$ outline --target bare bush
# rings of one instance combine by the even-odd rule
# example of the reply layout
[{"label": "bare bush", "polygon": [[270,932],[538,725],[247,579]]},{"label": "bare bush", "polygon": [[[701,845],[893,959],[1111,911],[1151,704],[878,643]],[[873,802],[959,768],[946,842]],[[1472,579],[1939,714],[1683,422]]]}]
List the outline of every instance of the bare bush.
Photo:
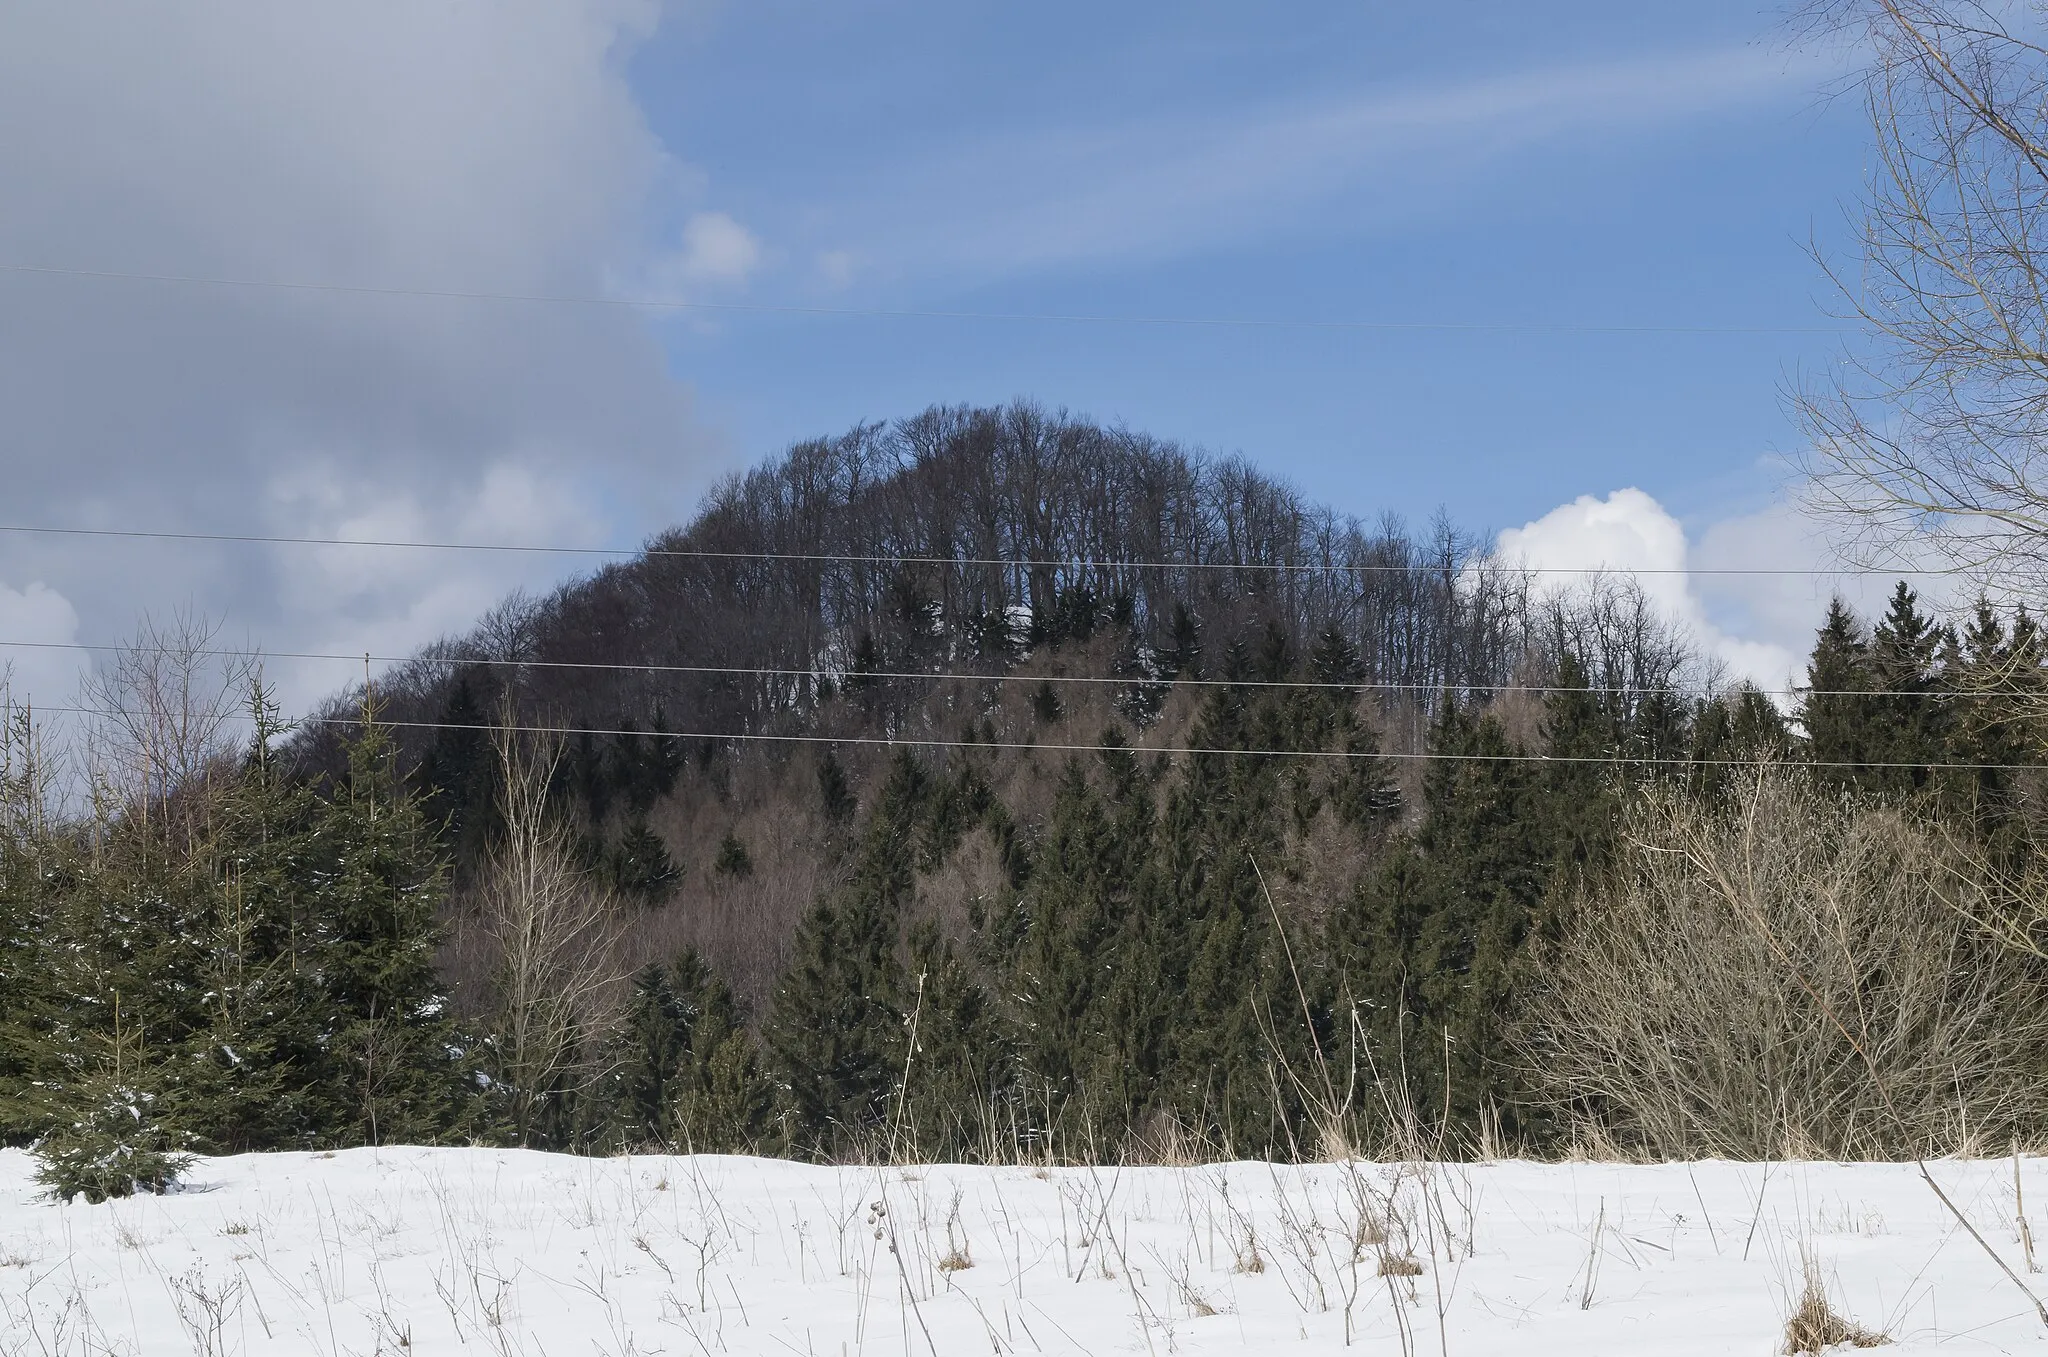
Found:
[{"label": "bare bush", "polygon": [[2048,1088],[2037,1056],[2048,1033],[2038,967],[1970,922],[1983,906],[1984,879],[1942,835],[1895,810],[1855,806],[1817,791],[1795,769],[1761,768],[1720,808],[1653,793],[1632,812],[1623,863],[1581,906],[1579,922],[1548,957],[1548,981],[1520,1043],[1543,1088],[1587,1140],[1650,1158],[1777,1157],[1888,1158],[1965,1151],[2032,1134],[2048,1110]]}]

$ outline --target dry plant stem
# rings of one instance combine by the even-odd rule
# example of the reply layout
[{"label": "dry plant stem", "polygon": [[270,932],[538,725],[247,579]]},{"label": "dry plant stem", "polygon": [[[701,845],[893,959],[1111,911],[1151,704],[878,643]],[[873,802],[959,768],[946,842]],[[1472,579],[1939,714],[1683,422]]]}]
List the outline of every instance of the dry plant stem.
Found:
[{"label": "dry plant stem", "polygon": [[[1777,937],[1768,920],[1750,904],[1750,896],[1725,877],[1719,864],[1694,851],[1687,850],[1695,868],[1717,884],[1729,904],[1750,919],[1798,985],[1809,995],[1862,1061],[1880,1097],[1902,1125],[1905,1120],[1892,1103],[1887,1082],[1869,1049],[1867,1038],[1851,1031],[1817,990]],[[2048,1306],[1994,1248],[1931,1173],[1924,1157],[1916,1153],[1913,1159],[1918,1174],[1956,1221],[2031,1304],[2044,1329],[2048,1329]],[[1754,841],[1755,811],[1760,799],[1752,798],[1744,827],[1750,843]],[[1756,774],[1760,781],[1766,774],[1761,766]]]},{"label": "dry plant stem", "polygon": [[876,1189],[882,1210],[890,1253],[898,1272],[901,1294],[905,1297],[933,1357],[940,1357],[903,1260],[894,1212],[889,1210],[886,1168],[895,1162],[895,1149],[901,1128],[916,1045],[916,1034],[921,1012],[924,977],[919,975],[918,996],[909,1028],[903,1079],[888,1130],[887,1151],[875,1168]]},{"label": "dry plant stem", "polygon": [[[1315,1025],[1311,1008],[1293,954],[1285,925],[1256,857],[1248,852],[1247,856],[1258,880],[1272,916],[1276,932],[1281,942],[1301,1007],[1305,1025],[1317,1063],[1325,1097],[1323,1130],[1326,1137],[1340,1133],[1339,1120],[1348,1109],[1349,1096],[1340,1105]],[[1348,1157],[1349,1137],[1345,1135],[1344,1142]]]},{"label": "dry plant stem", "polygon": [[2015,1146],[2013,1152],[2013,1165],[2016,1229],[2022,1248],[2027,1272],[2031,1274],[2039,1271],[2035,1261],[2031,1231],[2025,1214],[2019,1148]]},{"label": "dry plant stem", "polygon": [[1597,1281],[1598,1268],[1601,1252],[1601,1237],[1604,1230],[1604,1196],[1600,1201],[1592,1234],[1585,1274],[1585,1279],[1580,1298],[1579,1310],[1590,1310]]}]

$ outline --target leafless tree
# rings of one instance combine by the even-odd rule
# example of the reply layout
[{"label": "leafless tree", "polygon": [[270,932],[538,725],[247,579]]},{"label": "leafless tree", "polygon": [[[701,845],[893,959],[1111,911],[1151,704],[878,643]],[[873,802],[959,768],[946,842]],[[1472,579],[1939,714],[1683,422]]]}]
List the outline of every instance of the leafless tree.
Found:
[{"label": "leafless tree", "polygon": [[508,1093],[513,1124],[523,1139],[531,1133],[551,1100],[573,1093],[590,1077],[593,1054],[603,1037],[618,976],[616,961],[620,914],[615,901],[576,861],[570,830],[549,804],[549,790],[563,751],[559,737],[519,730],[508,706],[493,739],[499,762],[501,827],[474,886],[474,928],[488,954],[487,1017],[496,1045],[495,1074]]},{"label": "leafless tree", "polygon": [[1847,307],[1869,332],[1832,373],[1799,385],[1790,396],[1809,439],[1809,501],[1840,526],[1858,562],[1888,568],[1929,559],[2003,586],[2038,586],[2048,572],[2048,44],[2048,5],[1980,0],[1816,0],[1805,15],[1826,37],[1854,37],[1870,55],[1860,83],[1875,149],[1860,231],[1860,267],[1823,260]]},{"label": "leafless tree", "polygon": [[145,616],[132,639],[104,665],[88,671],[81,680],[81,707],[86,711],[85,750],[96,796],[118,808],[152,815],[198,798],[216,765],[233,754],[237,739],[237,718],[245,713],[250,687],[257,675],[257,659],[244,649],[217,645],[221,624],[197,613],[179,610],[167,623]]}]

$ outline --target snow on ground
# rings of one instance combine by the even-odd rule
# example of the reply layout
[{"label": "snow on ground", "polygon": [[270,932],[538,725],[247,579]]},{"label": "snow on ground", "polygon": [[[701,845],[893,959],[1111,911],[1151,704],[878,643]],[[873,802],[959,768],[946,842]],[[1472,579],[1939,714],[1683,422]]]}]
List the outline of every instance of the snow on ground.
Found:
[{"label": "snow on ground", "polygon": [[[1236,1165],[1146,1169],[836,1168],[727,1157],[580,1159],[524,1151],[392,1149],[199,1160],[180,1193],[93,1206],[53,1204],[37,1194],[26,1153],[0,1150],[0,1354],[504,1354],[748,1354],[855,1355],[1341,1353],[1429,1354],[1763,1354],[1775,1351],[1807,1257],[1816,1261],[1840,1312],[1893,1338],[1898,1353],[2041,1351],[2045,1337],[2028,1304],[1906,1165],[1500,1163],[1436,1168]],[[1952,1197],[2019,1268],[2012,1161],[1934,1165]],[[2048,1202],[2043,1161],[2026,1161],[2026,1201]]]}]

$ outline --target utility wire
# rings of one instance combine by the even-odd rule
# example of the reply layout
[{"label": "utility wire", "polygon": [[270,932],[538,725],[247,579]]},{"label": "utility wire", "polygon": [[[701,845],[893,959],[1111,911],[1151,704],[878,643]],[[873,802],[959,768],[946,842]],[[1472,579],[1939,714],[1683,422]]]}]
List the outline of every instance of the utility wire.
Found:
[{"label": "utility wire", "polygon": [[[509,733],[548,736],[595,736],[731,742],[1085,753],[1125,752],[1134,755],[1258,757],[1352,761],[1377,759],[1422,762],[1436,761],[1578,765],[1647,765],[1685,767],[1755,767],[1761,761],[1751,758],[1696,758],[1676,756],[1502,754],[1217,748],[1016,741],[976,741],[919,737],[646,730],[568,726],[480,724],[327,716],[286,723],[286,729],[308,726]],[[2048,763],[1932,763],[1787,760],[1802,768],[2020,772],[2048,769]],[[68,706],[32,706],[26,710],[87,715],[105,715],[92,709]]]},{"label": "utility wire", "polygon": [[[600,557],[781,562],[891,566],[989,567],[1022,569],[1234,571],[1238,572],[1443,575],[1442,563],[1252,563],[1084,558],[1023,558],[742,551],[658,547],[626,548],[187,532],[0,524],[0,533],[166,541],[596,556]],[[1877,568],[1539,566],[1490,563],[1503,574],[1601,576],[1853,577],[1946,577],[1964,573],[1955,569]]]},{"label": "utility wire", "polygon": [[1312,329],[1364,331],[1577,334],[1767,335],[1772,334],[1847,334],[1855,331],[1842,326],[1751,326],[1592,324],[1537,322],[1475,322],[1063,313],[811,306],[686,300],[670,298],[412,288],[8,264],[0,264],[1,273],[65,278],[380,297],[527,303],[648,310],[667,310],[823,317],[954,320],[1207,328]]},{"label": "utility wire", "polygon": [[[208,648],[185,652],[196,658],[313,660],[350,663],[438,665],[451,668],[478,667],[774,678],[1010,682],[1127,686],[1180,686],[1364,692],[1438,692],[1447,687],[1487,692],[1541,695],[1576,693],[1607,696],[1662,696],[1707,698],[1741,690],[1673,687],[1409,682],[1246,679],[1180,676],[1172,677],[1026,674],[1013,672],[929,671],[830,671],[822,669],[522,659],[422,654],[411,656]],[[1922,690],[1778,688],[1748,688],[1763,696],[1928,698],[1975,695]],[[153,648],[132,645],[0,639],[0,647],[119,654],[141,653]]]}]

